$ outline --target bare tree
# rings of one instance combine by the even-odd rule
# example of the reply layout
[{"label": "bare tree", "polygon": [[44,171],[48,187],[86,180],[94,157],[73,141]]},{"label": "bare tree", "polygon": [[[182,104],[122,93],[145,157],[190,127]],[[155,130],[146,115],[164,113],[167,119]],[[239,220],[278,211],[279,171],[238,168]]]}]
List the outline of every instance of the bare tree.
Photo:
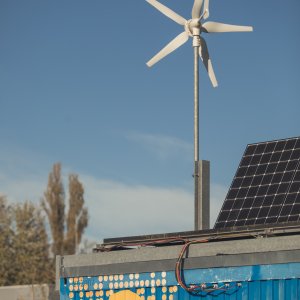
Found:
[{"label": "bare tree", "polygon": [[78,175],[74,174],[69,174],[69,205],[67,214],[65,214],[65,195],[61,177],[61,164],[55,163],[49,175],[47,190],[46,190],[42,204],[46,212],[50,226],[52,235],[53,245],[52,249],[54,255],[75,254],[77,248],[81,241],[83,233],[88,224],[88,211],[86,207],[84,207],[84,189],[82,184],[79,180]]},{"label": "bare tree", "polygon": [[53,263],[49,259],[49,249],[48,238],[45,227],[44,220],[41,214],[41,208],[29,202],[16,205],[8,205],[5,197],[0,197],[0,281],[0,285],[8,285],[31,284],[50,282],[54,279],[54,268],[50,265]]},{"label": "bare tree", "polygon": [[86,207],[84,207],[84,189],[76,174],[69,174],[69,207],[67,219],[67,230],[65,242],[65,250],[66,254],[74,254],[77,252],[76,250],[81,241],[83,232],[86,227],[88,223],[88,212]]},{"label": "bare tree", "polygon": [[12,242],[14,233],[12,229],[12,219],[11,210],[7,203],[5,196],[0,196],[0,286],[13,284],[12,283],[14,276],[14,271],[12,268],[14,253],[12,246]]},{"label": "bare tree", "polygon": [[27,202],[13,206],[14,224],[14,230],[15,232],[12,246],[14,250],[14,262],[11,268],[15,268],[14,284],[33,284],[50,282],[54,275],[53,268],[51,267],[52,261],[49,260],[49,249],[48,238],[44,222],[44,218],[41,214],[41,209],[32,203],[27,201]]},{"label": "bare tree", "polygon": [[51,172],[49,173],[47,189],[44,194],[44,198],[42,200],[42,206],[45,211],[47,215],[50,226],[52,238],[52,252],[56,255],[63,255],[64,249],[64,234],[65,212],[65,196],[64,189],[61,177],[61,164],[59,163],[54,164]]}]

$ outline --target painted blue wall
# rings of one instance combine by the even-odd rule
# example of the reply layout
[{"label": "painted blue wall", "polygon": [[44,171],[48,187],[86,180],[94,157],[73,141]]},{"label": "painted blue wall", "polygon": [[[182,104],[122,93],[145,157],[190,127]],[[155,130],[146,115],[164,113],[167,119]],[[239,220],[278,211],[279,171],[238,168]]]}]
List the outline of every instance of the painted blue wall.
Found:
[{"label": "painted blue wall", "polygon": [[[173,272],[159,272],[132,274],[119,274],[111,275],[99,274],[99,276],[87,277],[83,277],[61,278],[60,299],[63,300],[71,299],[80,300],[106,300],[111,299],[134,300],[186,300],[200,298],[219,300],[272,300],[300,300],[300,263],[291,263],[287,264],[260,265],[235,267],[204,269],[185,270],[184,277],[187,284],[203,284],[207,287],[196,296],[189,294],[178,285]],[[129,290],[133,293],[124,294],[123,290]]]}]

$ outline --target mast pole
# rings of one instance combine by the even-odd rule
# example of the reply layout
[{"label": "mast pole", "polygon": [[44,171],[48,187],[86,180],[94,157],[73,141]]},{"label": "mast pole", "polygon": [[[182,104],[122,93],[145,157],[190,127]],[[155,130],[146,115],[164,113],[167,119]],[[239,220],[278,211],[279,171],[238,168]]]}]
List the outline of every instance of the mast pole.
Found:
[{"label": "mast pole", "polygon": [[194,211],[194,224],[195,230],[201,229],[201,225],[199,222],[199,209],[200,211],[199,202],[199,187],[200,189],[199,182],[199,144],[199,55],[200,39],[200,35],[199,37],[200,32],[198,28],[194,28],[193,37],[194,59],[194,176],[194,206],[195,204]]}]

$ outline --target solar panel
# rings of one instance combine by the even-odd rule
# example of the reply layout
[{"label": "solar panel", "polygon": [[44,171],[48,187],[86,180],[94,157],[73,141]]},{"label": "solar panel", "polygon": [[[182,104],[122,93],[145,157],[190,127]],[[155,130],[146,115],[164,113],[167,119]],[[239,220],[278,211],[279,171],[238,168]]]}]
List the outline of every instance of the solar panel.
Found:
[{"label": "solar panel", "polygon": [[271,141],[253,144],[247,146],[230,188],[216,222],[214,228],[216,229],[237,226],[242,226],[288,222],[295,222],[300,221],[300,137],[281,140]]}]

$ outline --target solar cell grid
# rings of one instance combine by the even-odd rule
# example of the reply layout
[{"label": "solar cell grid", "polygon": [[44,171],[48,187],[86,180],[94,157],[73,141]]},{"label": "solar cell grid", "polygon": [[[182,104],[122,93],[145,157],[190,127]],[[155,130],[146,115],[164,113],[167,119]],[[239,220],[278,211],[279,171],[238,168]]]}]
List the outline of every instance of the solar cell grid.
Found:
[{"label": "solar cell grid", "polygon": [[290,139],[273,141],[248,145],[245,151],[239,166],[215,225],[215,228],[261,224],[295,221],[300,221],[300,138],[292,138]]}]

